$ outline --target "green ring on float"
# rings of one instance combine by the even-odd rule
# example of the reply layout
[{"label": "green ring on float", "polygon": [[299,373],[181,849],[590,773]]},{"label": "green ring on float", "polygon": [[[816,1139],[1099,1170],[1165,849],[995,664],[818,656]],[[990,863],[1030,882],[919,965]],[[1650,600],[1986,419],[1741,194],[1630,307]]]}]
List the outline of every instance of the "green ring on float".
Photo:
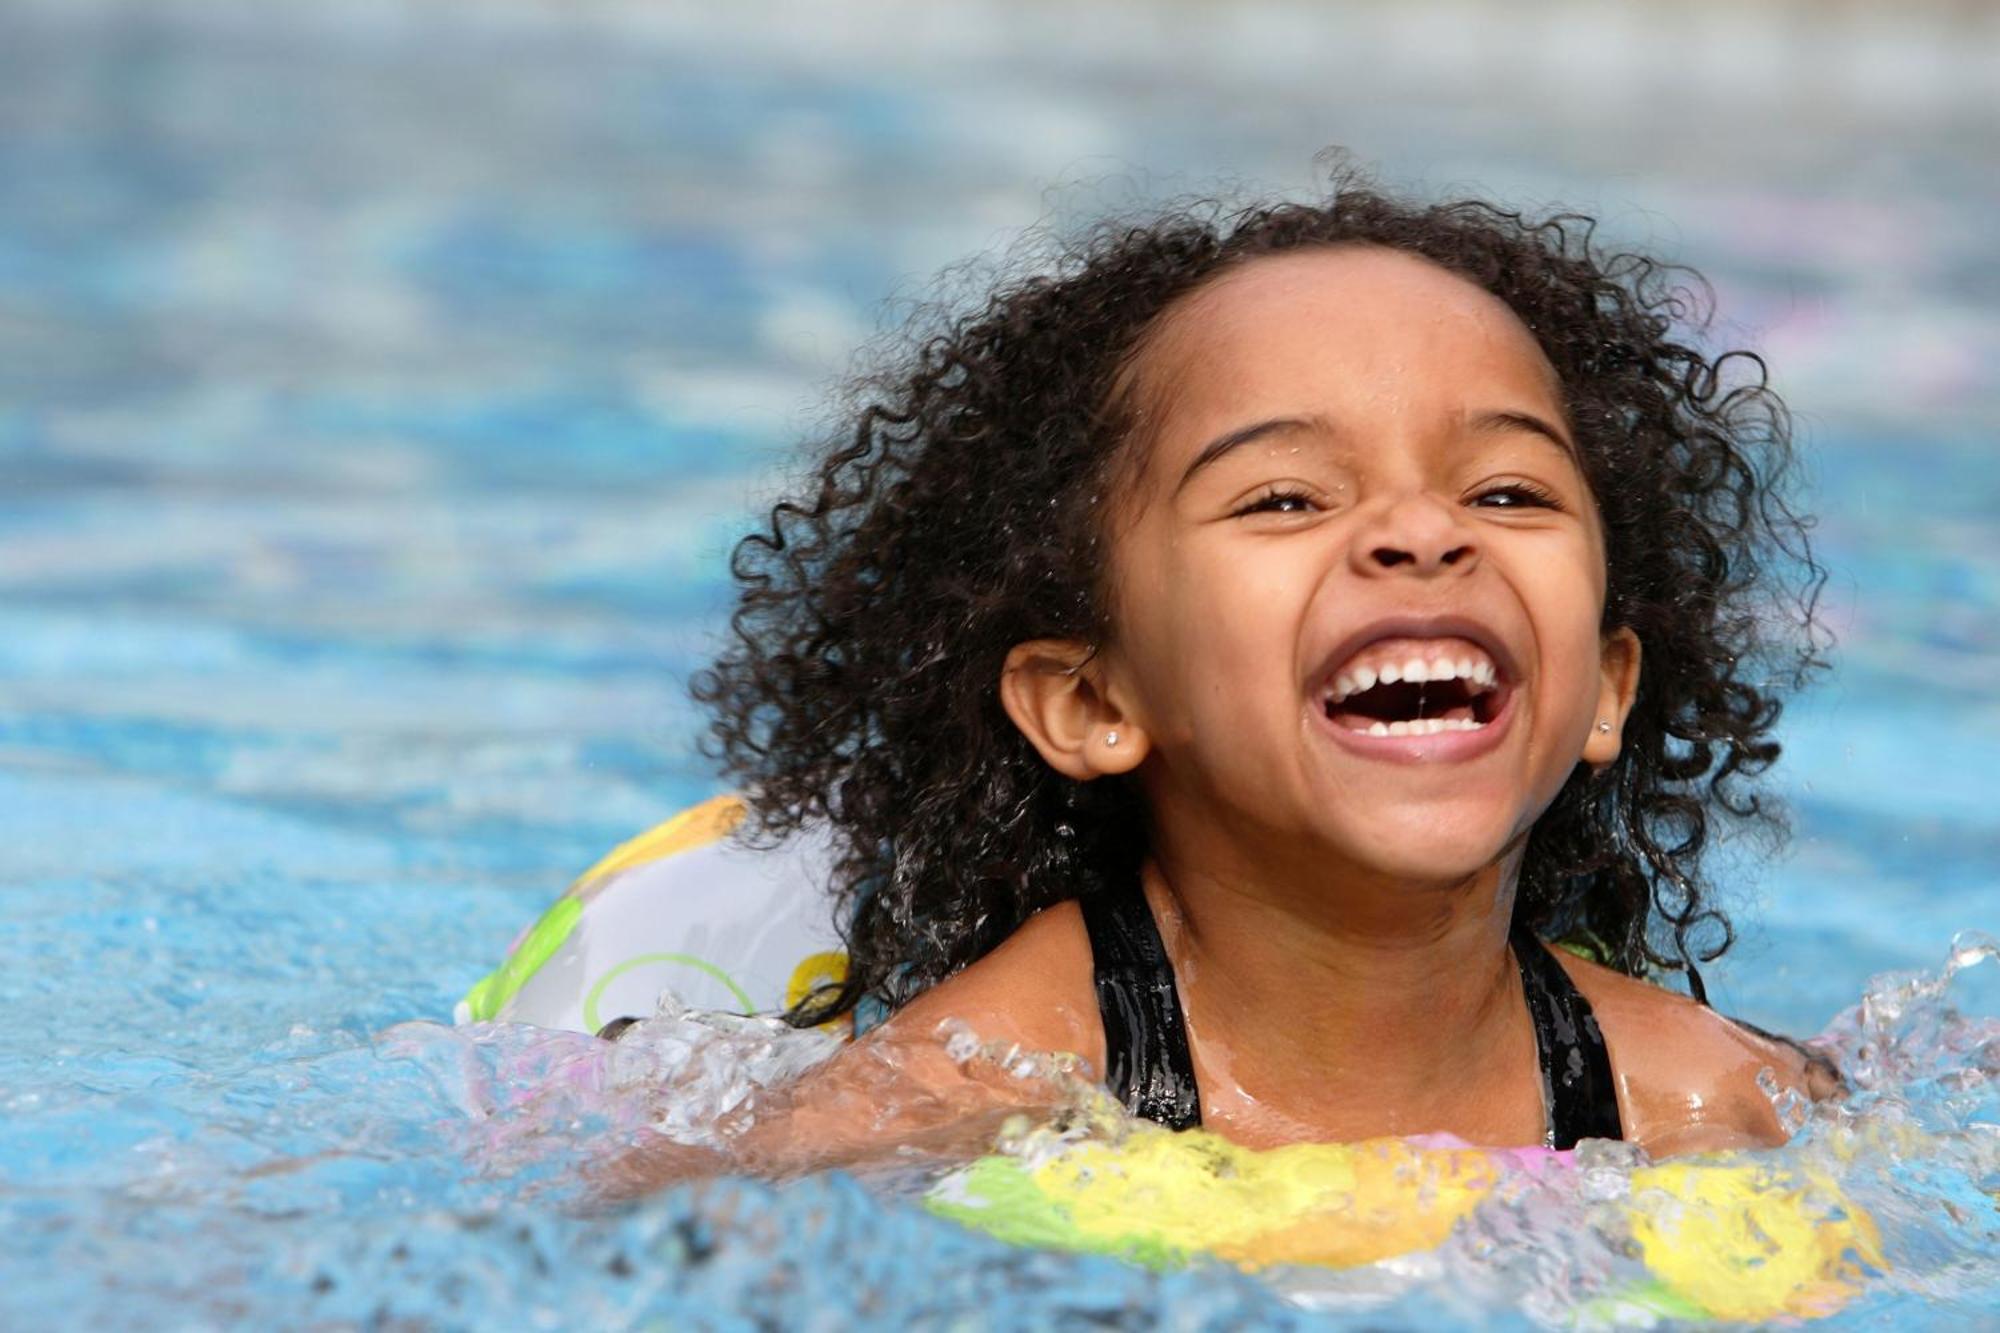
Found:
[{"label": "green ring on float", "polygon": [[602,1025],[599,1018],[598,1005],[604,992],[613,981],[634,968],[652,963],[662,962],[684,964],[705,973],[725,986],[740,1003],[745,1014],[754,1012],[756,1007],[747,993],[727,974],[714,964],[690,955],[675,953],[654,953],[633,957],[612,968],[595,982],[585,996],[583,1006],[583,1021],[590,1032],[596,1032]]}]

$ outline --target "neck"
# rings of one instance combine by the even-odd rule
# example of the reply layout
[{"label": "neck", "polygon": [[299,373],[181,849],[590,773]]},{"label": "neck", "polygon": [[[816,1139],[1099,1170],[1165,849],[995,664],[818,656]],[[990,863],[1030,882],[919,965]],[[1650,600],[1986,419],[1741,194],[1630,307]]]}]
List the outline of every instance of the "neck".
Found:
[{"label": "neck", "polygon": [[[1207,1065],[1251,1105],[1324,1105],[1328,1088],[1353,1089],[1357,1107],[1400,1108],[1417,1117],[1482,1081],[1502,1076],[1514,1051],[1507,1037],[1520,1024],[1517,971],[1507,947],[1515,876],[1525,838],[1494,864],[1456,882],[1403,882],[1362,874],[1340,875],[1319,864],[1292,874],[1221,869],[1176,860],[1168,850],[1145,866],[1146,891],[1177,974],[1193,1040]],[[1396,1132],[1391,1114],[1379,1132]]]}]

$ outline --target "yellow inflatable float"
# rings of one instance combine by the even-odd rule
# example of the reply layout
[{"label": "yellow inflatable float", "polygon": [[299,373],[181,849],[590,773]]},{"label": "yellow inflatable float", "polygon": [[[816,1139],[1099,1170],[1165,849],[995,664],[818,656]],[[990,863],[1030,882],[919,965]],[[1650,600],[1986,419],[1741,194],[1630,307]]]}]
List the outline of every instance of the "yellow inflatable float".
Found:
[{"label": "yellow inflatable float", "polygon": [[[931,1211],[1015,1243],[1113,1255],[1154,1267],[1173,1267],[1207,1256],[1251,1270],[1290,1265],[1350,1268],[1437,1247],[1488,1199],[1509,1174],[1575,1173],[1573,1155],[1538,1149],[1500,1151],[1436,1147],[1399,1139],[1250,1150],[1198,1129],[1177,1134],[1142,1123],[1116,1144],[1087,1140],[1052,1152],[987,1156],[946,1177],[926,1200]],[[1886,1268],[1876,1227],[1827,1176],[1772,1168],[1748,1153],[1633,1167],[1622,1211],[1629,1251],[1641,1259],[1648,1277],[1611,1299],[1674,1319],[1755,1320],[1828,1315],[1849,1301],[1869,1274]]]}]

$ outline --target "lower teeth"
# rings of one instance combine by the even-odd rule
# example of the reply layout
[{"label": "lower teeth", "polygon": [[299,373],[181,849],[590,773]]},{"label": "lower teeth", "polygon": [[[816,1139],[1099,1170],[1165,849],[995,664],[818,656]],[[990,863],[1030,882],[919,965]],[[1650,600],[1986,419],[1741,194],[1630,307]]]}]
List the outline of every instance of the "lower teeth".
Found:
[{"label": "lower teeth", "polygon": [[1445,731],[1474,731],[1482,729],[1485,724],[1469,719],[1420,719],[1413,721],[1399,721],[1391,723],[1375,722],[1363,733],[1373,736],[1418,736],[1435,734]]}]

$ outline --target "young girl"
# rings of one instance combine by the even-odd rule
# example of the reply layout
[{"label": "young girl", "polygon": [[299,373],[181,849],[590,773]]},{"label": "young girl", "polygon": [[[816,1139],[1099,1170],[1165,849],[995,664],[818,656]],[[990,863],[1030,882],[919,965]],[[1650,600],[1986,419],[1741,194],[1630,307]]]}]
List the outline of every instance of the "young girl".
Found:
[{"label": "young girl", "polygon": [[[1481,202],[1407,203],[1345,175],[1324,203],[1173,212],[1144,225],[1110,225],[929,336],[859,389],[848,426],[818,460],[816,481],[737,548],[734,645],[695,687],[764,834],[824,820],[836,831],[850,974],[792,1017],[811,1024],[877,1003],[894,1015],[821,1070],[786,1134],[839,1137],[859,1106],[927,1106],[872,1127],[908,1137],[1017,1094],[922,1053],[946,1019],[1029,1049],[1077,1053],[1136,1114],[1254,1146],[1443,1131],[1475,1144],[1572,1146],[1580,1137],[1628,1138],[1655,1154],[1782,1141],[1772,1091],[1828,1091],[1803,1051],[1710,1011],[1695,968],[1732,941],[1700,865],[1718,817],[1783,835],[1781,817],[1748,783],[1775,761],[1779,697],[1814,669],[1819,568],[1777,488],[1790,463],[1787,417],[1751,353],[1709,356],[1675,330],[1690,301],[1654,260],[1592,250],[1588,218],[1528,219]],[[1691,997],[1645,978],[1681,973]]]}]

